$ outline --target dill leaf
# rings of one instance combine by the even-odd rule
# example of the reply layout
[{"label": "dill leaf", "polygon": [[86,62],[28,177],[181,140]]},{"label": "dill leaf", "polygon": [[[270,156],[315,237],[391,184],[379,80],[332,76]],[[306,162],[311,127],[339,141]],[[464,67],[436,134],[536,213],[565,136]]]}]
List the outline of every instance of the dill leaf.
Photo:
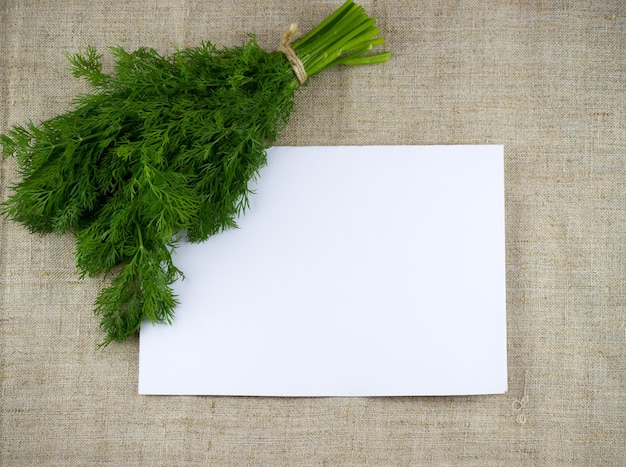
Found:
[{"label": "dill leaf", "polygon": [[[88,82],[92,91],[76,97],[74,109],[38,124],[17,125],[0,138],[5,157],[16,157],[21,178],[12,188],[13,193],[2,205],[2,213],[37,234],[72,232],[76,239],[76,261],[81,277],[113,274],[110,284],[96,298],[95,311],[106,334],[103,346],[136,334],[142,322],[170,323],[177,305],[171,286],[183,273],[173,264],[172,253],[182,235],[197,243],[236,224],[236,217],[248,206],[249,182],[266,162],[266,151],[287,123],[294,104],[294,94],[300,86],[284,53],[263,51],[252,35],[243,46],[219,49],[209,42],[164,56],[149,47],[129,52],[120,47],[109,48],[116,64],[111,75],[102,72],[102,55],[90,45],[82,54],[68,55],[71,74]],[[389,59],[389,53],[366,55],[372,47],[383,44],[373,23],[360,6],[349,0],[318,26],[292,45],[309,77],[333,65],[377,63]]]}]

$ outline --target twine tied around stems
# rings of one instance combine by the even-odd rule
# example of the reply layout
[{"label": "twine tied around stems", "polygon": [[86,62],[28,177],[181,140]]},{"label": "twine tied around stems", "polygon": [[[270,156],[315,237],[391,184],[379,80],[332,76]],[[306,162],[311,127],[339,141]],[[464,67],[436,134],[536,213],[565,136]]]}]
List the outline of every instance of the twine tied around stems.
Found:
[{"label": "twine tied around stems", "polygon": [[290,44],[295,37],[300,34],[297,23],[292,23],[289,28],[285,31],[280,44],[276,50],[286,55],[298,80],[301,85],[305,83],[308,77],[303,64],[293,49]]}]

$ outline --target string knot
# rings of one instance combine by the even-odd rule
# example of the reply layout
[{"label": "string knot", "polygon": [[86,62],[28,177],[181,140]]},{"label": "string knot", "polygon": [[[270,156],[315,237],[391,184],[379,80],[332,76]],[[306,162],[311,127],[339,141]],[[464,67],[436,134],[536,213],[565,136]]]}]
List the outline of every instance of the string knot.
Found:
[{"label": "string knot", "polygon": [[288,29],[284,33],[280,44],[276,50],[285,54],[290,63],[293,70],[298,80],[301,85],[306,82],[308,77],[303,64],[291,46],[291,43],[300,32],[296,23],[292,23]]}]

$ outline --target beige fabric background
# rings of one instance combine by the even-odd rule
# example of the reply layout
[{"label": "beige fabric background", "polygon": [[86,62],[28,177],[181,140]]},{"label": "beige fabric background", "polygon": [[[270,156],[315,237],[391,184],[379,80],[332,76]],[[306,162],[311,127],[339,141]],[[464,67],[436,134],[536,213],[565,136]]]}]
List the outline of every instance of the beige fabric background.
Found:
[{"label": "beige fabric background", "polygon": [[[626,457],[626,237],[626,4],[621,0],[420,0],[362,1],[369,13],[377,18],[394,58],[383,66],[333,70],[320,76],[298,95],[296,112],[278,143],[291,145],[500,143],[505,144],[509,393],[495,396],[434,398],[308,398],[150,397],[137,395],[138,339],[96,351],[101,335],[90,307],[103,281],[76,278],[71,237],[33,237],[18,225],[0,219],[0,465],[22,465],[624,465]],[[153,46],[163,52],[209,39],[221,46],[240,44],[251,31],[267,49],[273,48],[292,19],[308,30],[338,5],[339,1],[92,0],[1,0],[0,5],[0,133],[16,124],[51,116],[70,107],[72,97],[86,88],[68,75],[64,52],[76,52],[87,45]],[[16,174],[13,160],[0,162],[0,199],[5,199]]]}]

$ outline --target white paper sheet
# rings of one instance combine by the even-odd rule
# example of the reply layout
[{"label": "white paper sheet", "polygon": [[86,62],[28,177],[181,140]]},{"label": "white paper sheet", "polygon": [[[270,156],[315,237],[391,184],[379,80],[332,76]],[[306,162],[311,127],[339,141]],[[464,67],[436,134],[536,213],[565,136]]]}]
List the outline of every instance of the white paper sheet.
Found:
[{"label": "white paper sheet", "polygon": [[238,220],[239,229],[226,231],[201,244],[182,243],[175,253],[175,263],[187,276],[174,287],[180,301],[172,326],[143,324],[140,336],[139,394],[251,395],[262,396],[382,396],[449,395],[503,393],[507,389],[503,146],[469,146],[275,147],[268,152],[268,164],[261,172],[248,211]]}]

